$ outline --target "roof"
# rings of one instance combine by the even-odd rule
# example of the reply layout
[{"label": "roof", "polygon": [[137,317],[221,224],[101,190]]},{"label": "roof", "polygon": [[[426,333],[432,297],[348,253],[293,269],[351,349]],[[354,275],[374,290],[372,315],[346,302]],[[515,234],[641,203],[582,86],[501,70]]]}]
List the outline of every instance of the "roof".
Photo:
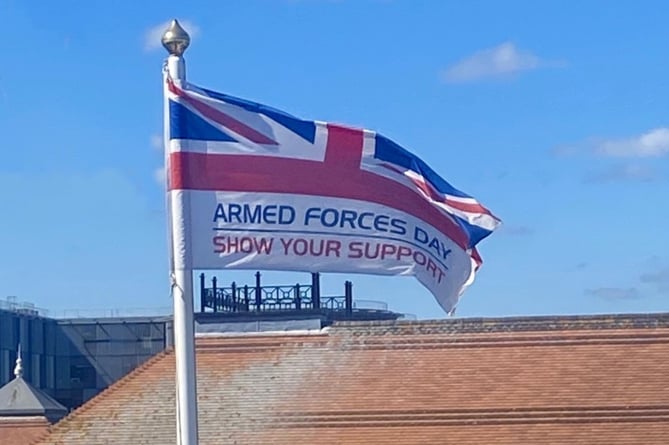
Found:
[{"label": "roof", "polygon": [[50,423],[42,416],[34,417],[6,418],[0,418],[0,445],[28,445],[45,435],[48,430]]},{"label": "roof", "polygon": [[[339,444],[444,443],[444,438],[461,445],[487,443],[506,444],[529,443],[538,445],[566,443],[615,444],[665,444],[669,431],[669,314],[575,317],[539,317],[496,319],[453,319],[445,321],[342,323],[318,333],[247,334],[198,337],[196,342],[200,445],[224,443],[253,444],[335,443]],[[173,351],[167,351],[153,358],[57,424],[39,444],[172,443],[175,439],[175,391]]]},{"label": "roof", "polygon": [[0,417],[37,416],[43,416],[49,419],[58,420],[66,415],[68,411],[65,407],[47,394],[33,387],[20,376],[18,376],[0,389]]}]

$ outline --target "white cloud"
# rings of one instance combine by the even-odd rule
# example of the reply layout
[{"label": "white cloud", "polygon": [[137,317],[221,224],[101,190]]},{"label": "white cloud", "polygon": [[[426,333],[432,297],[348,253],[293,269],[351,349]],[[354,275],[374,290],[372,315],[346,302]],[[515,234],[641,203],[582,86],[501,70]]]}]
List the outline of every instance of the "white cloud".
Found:
[{"label": "white cloud", "polygon": [[669,127],[658,127],[637,135],[621,138],[600,138],[592,137],[571,144],[554,147],[551,152],[556,156],[571,156],[589,153],[604,157],[633,158],[647,158],[660,157],[669,155]]},{"label": "white cloud", "polygon": [[640,281],[647,284],[654,285],[657,291],[663,294],[669,293],[669,267],[665,267],[654,272],[643,273],[640,277]]},{"label": "white cloud", "polygon": [[645,273],[640,276],[640,281],[647,283],[664,283],[669,284],[669,268],[665,268],[654,272]]},{"label": "white cloud", "polygon": [[[171,19],[151,27],[144,33],[144,47],[145,51],[152,51],[162,47],[161,39],[164,33],[171,23]],[[200,31],[199,27],[189,20],[178,20],[181,25],[188,33],[192,39],[196,38],[199,35]]]},{"label": "white cloud", "polygon": [[442,73],[444,81],[451,83],[459,83],[468,82],[490,78],[504,77],[516,73],[551,66],[563,65],[560,63],[543,60],[531,52],[518,49],[512,42],[505,42],[498,46],[479,51],[463,59],[449,67]]},{"label": "white cloud", "polygon": [[586,289],[585,292],[588,295],[609,300],[626,300],[637,299],[641,297],[641,293],[639,291],[636,287],[625,288],[609,287],[603,287],[599,288],[591,289]]},{"label": "white cloud", "polygon": [[668,127],[654,129],[640,135],[623,139],[616,139],[600,141],[594,148],[595,153],[605,156],[620,157],[657,157],[669,154],[669,129]]},{"label": "white cloud", "polygon": [[656,170],[649,166],[634,164],[622,164],[620,165],[615,165],[601,171],[592,172],[587,175],[584,180],[587,183],[604,183],[630,181],[650,182],[659,178]]},{"label": "white cloud", "polygon": [[162,151],[164,149],[163,138],[161,135],[155,134],[151,136],[150,140],[150,144],[152,148],[158,151]]},{"label": "white cloud", "polygon": [[154,179],[159,185],[164,187],[166,184],[166,171],[164,167],[159,167],[155,169],[153,173]]}]

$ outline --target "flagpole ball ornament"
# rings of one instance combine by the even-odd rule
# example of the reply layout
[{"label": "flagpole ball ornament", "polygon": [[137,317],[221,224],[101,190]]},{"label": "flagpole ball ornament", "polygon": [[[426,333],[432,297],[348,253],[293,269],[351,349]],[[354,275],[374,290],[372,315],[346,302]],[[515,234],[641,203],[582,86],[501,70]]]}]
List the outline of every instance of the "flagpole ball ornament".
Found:
[{"label": "flagpole ball ornament", "polygon": [[175,18],[167,29],[161,39],[162,44],[170,55],[181,57],[190,44],[190,36],[186,31]]}]

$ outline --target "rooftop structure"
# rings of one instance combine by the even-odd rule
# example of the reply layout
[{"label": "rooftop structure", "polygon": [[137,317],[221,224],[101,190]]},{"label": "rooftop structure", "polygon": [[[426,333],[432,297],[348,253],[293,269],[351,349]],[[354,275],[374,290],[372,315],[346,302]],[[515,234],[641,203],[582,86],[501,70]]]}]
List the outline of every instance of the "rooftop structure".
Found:
[{"label": "rooftop structure", "polygon": [[68,410],[61,404],[48,395],[33,387],[24,380],[20,344],[14,372],[15,377],[11,382],[0,388],[0,417],[42,416],[46,418],[50,421],[56,421],[63,417],[67,414]]},{"label": "rooftop structure", "polygon": [[270,320],[296,318],[317,318],[322,321],[324,326],[337,321],[366,320],[396,320],[404,315],[389,311],[385,303],[366,300],[353,301],[353,282],[345,281],[343,293],[335,294],[321,293],[320,273],[311,273],[311,283],[299,283],[287,285],[262,285],[260,272],[255,272],[255,283],[239,285],[233,281],[228,287],[222,287],[215,276],[210,279],[211,284],[208,288],[205,274],[200,274],[200,313],[197,318],[205,321],[207,317],[228,320]]},{"label": "rooftop structure", "polygon": [[[342,444],[451,443],[466,444],[521,444],[600,443],[610,445],[635,444],[665,444],[669,433],[669,314],[457,319],[438,321],[398,321],[338,322],[327,328],[313,331],[269,333],[205,334],[196,338],[199,399],[200,444],[236,443],[251,444],[337,443]],[[170,443],[175,437],[175,408],[174,353],[169,349],[150,360],[57,424],[39,444]]]},{"label": "rooftop structure", "polygon": [[[80,311],[57,312],[40,309],[12,298],[5,302],[0,300],[0,386],[10,381],[16,358],[16,345],[21,341],[24,349],[23,366],[28,382],[69,409],[76,408],[158,353],[173,345],[172,317],[168,311],[159,311],[151,315],[149,311],[126,310]],[[261,277],[258,272],[254,285],[250,286],[232,284],[228,287],[219,286],[215,277],[211,279],[209,288],[203,277],[201,283],[202,311],[195,314],[196,332],[209,334],[216,333],[307,330],[319,330],[340,320],[393,320],[404,316],[391,311],[382,303],[353,299],[353,285],[347,281],[341,294],[321,294],[318,276],[313,276],[310,283],[283,286],[261,284]],[[257,305],[256,295],[262,296]]]},{"label": "rooftop structure", "polygon": [[29,444],[45,433],[49,425],[63,418],[68,412],[67,408],[62,405],[47,394],[35,388],[24,379],[20,345],[14,370],[15,378],[0,389],[0,444],[10,444],[14,445]]}]

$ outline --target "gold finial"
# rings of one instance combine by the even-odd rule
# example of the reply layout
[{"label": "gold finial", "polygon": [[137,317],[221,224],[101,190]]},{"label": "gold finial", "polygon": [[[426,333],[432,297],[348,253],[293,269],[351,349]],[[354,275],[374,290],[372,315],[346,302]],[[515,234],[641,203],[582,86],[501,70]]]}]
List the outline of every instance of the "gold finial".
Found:
[{"label": "gold finial", "polygon": [[190,43],[190,36],[183,28],[175,18],[163,35],[161,41],[163,45],[170,55],[178,56],[181,57],[189,45]]}]

